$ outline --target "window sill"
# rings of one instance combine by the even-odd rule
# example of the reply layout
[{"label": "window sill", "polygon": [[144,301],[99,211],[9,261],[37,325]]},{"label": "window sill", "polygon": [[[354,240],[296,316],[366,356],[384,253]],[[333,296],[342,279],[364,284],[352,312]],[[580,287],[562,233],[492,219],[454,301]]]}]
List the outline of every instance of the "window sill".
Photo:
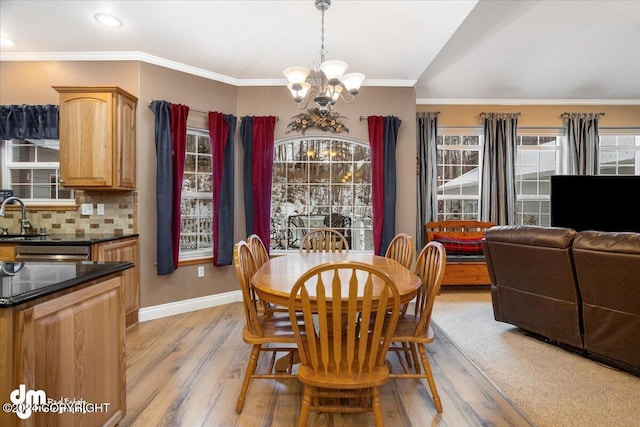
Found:
[{"label": "window sill", "polygon": [[210,257],[206,257],[189,259],[179,260],[178,263],[178,267],[193,265],[205,264],[214,262],[213,261],[213,257],[212,256]]},{"label": "window sill", "polygon": [[[26,208],[27,212],[48,211],[77,211],[80,206],[74,203],[68,204],[33,204],[27,203]],[[22,207],[18,204],[11,204],[6,206],[6,211],[20,211]]]}]

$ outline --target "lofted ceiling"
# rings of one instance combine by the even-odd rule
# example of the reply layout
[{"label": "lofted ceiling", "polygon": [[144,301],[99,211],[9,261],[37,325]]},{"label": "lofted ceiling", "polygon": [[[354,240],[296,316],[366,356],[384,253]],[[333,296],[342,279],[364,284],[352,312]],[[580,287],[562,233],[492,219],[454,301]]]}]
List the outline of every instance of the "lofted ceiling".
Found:
[{"label": "lofted ceiling", "polygon": [[[518,0],[468,0],[364,1],[334,0],[325,15],[325,44],[329,59],[343,59],[349,64],[349,72],[362,72],[367,76],[363,86],[394,86],[415,87],[417,103],[589,103],[640,104],[640,1]],[[141,60],[239,86],[286,85],[282,69],[295,65],[310,67],[320,50],[320,14],[311,0],[269,1],[56,1],[0,0],[0,34],[15,41],[15,45],[0,47],[0,61],[65,60]],[[97,23],[92,16],[99,12],[114,14],[125,23],[122,28],[108,28]]]}]

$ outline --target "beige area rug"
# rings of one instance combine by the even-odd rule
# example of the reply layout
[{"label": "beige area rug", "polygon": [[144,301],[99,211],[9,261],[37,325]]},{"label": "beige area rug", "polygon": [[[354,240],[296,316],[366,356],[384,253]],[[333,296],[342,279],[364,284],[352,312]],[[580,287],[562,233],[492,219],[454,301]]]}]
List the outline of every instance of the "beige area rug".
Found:
[{"label": "beige area rug", "polygon": [[608,426],[625,427],[640,426],[640,377],[619,371],[525,335],[522,330],[511,325],[494,321],[489,288],[445,288],[434,303],[433,320],[474,364],[539,427],[558,427],[562,426],[597,427]]}]

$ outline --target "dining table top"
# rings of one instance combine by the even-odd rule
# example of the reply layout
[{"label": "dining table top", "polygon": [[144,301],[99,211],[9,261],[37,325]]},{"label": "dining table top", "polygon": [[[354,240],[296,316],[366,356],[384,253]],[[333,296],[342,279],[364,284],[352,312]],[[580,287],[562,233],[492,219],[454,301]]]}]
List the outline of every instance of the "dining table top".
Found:
[{"label": "dining table top", "polygon": [[311,268],[327,262],[356,261],[372,265],[387,273],[396,285],[400,295],[401,304],[407,303],[414,298],[421,284],[420,278],[395,260],[370,253],[346,251],[348,252],[313,252],[305,253],[301,252],[272,257],[258,269],[251,279],[252,284],[259,297],[268,302],[281,306],[287,306],[289,301],[289,295],[297,279]]}]

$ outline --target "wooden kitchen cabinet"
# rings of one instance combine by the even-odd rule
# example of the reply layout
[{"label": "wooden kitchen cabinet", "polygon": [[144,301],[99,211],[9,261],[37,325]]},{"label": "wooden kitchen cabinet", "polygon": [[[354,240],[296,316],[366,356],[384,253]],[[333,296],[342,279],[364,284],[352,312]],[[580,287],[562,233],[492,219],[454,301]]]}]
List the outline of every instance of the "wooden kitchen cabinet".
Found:
[{"label": "wooden kitchen cabinet", "polygon": [[138,237],[127,238],[100,243],[92,244],[92,261],[126,261],[134,263],[134,267],[129,269],[124,272],[124,294],[125,320],[126,328],[138,322],[139,300],[139,265]]},{"label": "wooden kitchen cabinet", "polygon": [[[19,420],[14,413],[2,413],[0,424],[8,426],[70,426],[74,425],[93,426],[114,426],[122,419],[126,411],[126,381],[125,334],[123,308],[122,275],[117,274],[87,283],[87,287],[59,296],[55,295],[20,306],[0,310],[0,341],[3,347],[0,366],[3,376],[0,382],[5,393],[21,384],[25,385],[26,390],[43,390],[48,397],[57,401],[65,398],[102,406],[100,411],[81,413],[64,413],[34,412],[27,420]],[[4,394],[3,402],[8,402],[9,394]]]},{"label": "wooden kitchen cabinet", "polygon": [[135,190],[136,166],[136,112],[137,98],[116,86],[63,87],[55,85],[53,88],[60,93],[59,115],[60,119],[59,131],[60,141],[60,181],[63,186],[69,188],[107,190]]},{"label": "wooden kitchen cabinet", "polygon": [[0,243],[0,261],[13,261],[15,258],[15,243]]}]

